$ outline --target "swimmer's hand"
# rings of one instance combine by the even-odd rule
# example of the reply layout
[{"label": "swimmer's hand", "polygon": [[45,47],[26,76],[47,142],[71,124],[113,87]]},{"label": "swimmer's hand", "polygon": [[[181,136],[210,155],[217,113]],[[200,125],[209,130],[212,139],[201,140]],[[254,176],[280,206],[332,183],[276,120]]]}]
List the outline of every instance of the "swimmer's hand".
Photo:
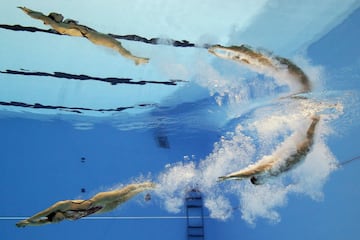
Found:
[{"label": "swimmer's hand", "polygon": [[22,10],[26,13],[28,13],[32,11],[32,10],[25,7],[18,6],[17,8],[18,8]]},{"label": "swimmer's hand", "polygon": [[218,178],[217,182],[221,182],[227,180],[227,177],[225,176],[222,176],[218,177]]},{"label": "swimmer's hand", "polygon": [[24,227],[30,224],[31,223],[27,220],[23,220],[18,222],[17,221],[16,226],[20,228],[21,226],[23,228]]}]

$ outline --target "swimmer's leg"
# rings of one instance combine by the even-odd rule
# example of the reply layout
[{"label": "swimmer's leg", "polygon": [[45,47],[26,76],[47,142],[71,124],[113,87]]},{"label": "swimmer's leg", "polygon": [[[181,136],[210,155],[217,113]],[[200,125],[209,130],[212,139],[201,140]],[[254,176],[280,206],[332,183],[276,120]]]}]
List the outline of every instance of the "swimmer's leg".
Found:
[{"label": "swimmer's leg", "polygon": [[105,202],[103,203],[112,202],[119,202],[119,204],[124,202],[128,200],[137,194],[146,190],[149,190],[155,188],[155,184],[151,182],[142,182],[144,183],[132,184],[128,185],[123,188],[114,190],[112,191],[104,192],[100,192],[90,199],[93,202]]},{"label": "swimmer's leg", "polygon": [[116,46],[116,50],[123,56],[128,59],[133,60],[136,65],[145,64],[149,62],[149,58],[144,58],[135,56],[129,51],[123,47],[122,46],[120,42]]}]

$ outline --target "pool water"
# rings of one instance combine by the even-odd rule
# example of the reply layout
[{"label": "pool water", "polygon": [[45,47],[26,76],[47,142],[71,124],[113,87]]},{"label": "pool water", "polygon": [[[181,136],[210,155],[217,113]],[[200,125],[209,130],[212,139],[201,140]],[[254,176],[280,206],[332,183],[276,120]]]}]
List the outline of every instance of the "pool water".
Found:
[{"label": "pool water", "polygon": [[[109,0],[101,3],[93,1],[41,3],[23,2],[26,7],[43,13],[58,12],[102,34],[108,33],[133,55],[149,59],[149,63],[135,65],[132,60],[89,38],[55,34],[39,21],[28,16],[13,3],[6,3],[1,11],[0,127],[1,131],[1,196],[0,221],[3,239],[45,238],[60,239],[88,238],[187,239],[185,197],[192,189],[200,190],[203,199],[205,239],[257,239],[272,236],[285,239],[316,238],[337,239],[341,236],[350,240],[358,235],[359,227],[356,218],[359,212],[357,205],[360,195],[356,186],[358,161],[341,164],[357,156],[357,135],[359,131],[359,54],[357,40],[360,33],[357,27],[360,20],[359,1],[350,1],[340,4],[320,2],[316,8],[309,0],[301,4],[264,1],[230,1],[228,5],[216,0],[207,4],[179,2],[155,1],[151,4],[138,0],[119,3]],[[141,193],[112,212],[83,219],[38,227],[16,228],[15,223],[40,211],[61,200],[72,199],[87,199],[100,192],[113,190],[141,181],[153,181],[158,185],[155,190]],[[301,144],[314,117],[320,117],[309,153],[293,168],[279,175],[267,177],[262,185],[252,185],[249,179],[218,182],[219,177],[247,167],[268,156],[285,161]]]}]

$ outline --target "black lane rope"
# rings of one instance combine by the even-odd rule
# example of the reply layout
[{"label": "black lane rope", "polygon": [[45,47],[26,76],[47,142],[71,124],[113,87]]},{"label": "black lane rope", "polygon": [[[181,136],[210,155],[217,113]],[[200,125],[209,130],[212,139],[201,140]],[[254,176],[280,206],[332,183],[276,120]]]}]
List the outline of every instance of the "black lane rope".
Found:
[{"label": "black lane rope", "polygon": [[54,30],[50,29],[47,30],[34,27],[29,27],[18,25],[12,25],[4,24],[0,24],[0,28],[2,28],[8,30],[18,31],[35,32],[41,32],[53,34],[59,35],[63,35]]},{"label": "black lane rope", "polygon": [[0,69],[0,73],[5,74],[17,75],[32,76],[37,76],[50,77],[66,79],[81,80],[92,80],[106,82],[112,84],[110,85],[123,84],[129,84],[138,85],[153,84],[170,85],[174,86],[181,82],[189,82],[185,80],[175,79],[171,79],[168,81],[151,81],[145,80],[133,81],[133,79],[129,78],[107,77],[98,77],[81,74],[80,75],[68,73],[60,72],[46,73],[48,72],[35,72],[20,70],[9,70],[1,71]]},{"label": "black lane rope", "polygon": [[139,107],[150,107],[157,106],[154,104],[139,104],[135,106],[124,107],[120,107],[111,109],[96,109],[77,107],[70,107],[60,106],[44,105],[39,103],[31,104],[20,102],[15,101],[7,102],[0,101],[0,106],[8,106],[19,107],[35,109],[44,109],[57,110],[61,110],[69,112],[81,114],[85,111],[102,112],[100,113],[109,112],[120,112],[125,110],[134,108]]},{"label": "black lane rope", "polygon": [[[161,38],[153,38],[147,39],[147,38],[136,35],[121,35],[109,33],[108,35],[114,38],[119,39],[133,41],[142,42],[147,44],[158,45],[166,45],[176,47],[183,47],[204,48],[206,49],[213,45],[209,44],[204,44],[200,45],[198,44],[192,43],[186,40],[177,40]],[[59,33],[54,30],[50,29],[47,30],[34,27],[29,27],[16,24],[17,25],[0,24],[0,28],[8,30],[16,31],[39,32],[60,35],[64,35]]]}]

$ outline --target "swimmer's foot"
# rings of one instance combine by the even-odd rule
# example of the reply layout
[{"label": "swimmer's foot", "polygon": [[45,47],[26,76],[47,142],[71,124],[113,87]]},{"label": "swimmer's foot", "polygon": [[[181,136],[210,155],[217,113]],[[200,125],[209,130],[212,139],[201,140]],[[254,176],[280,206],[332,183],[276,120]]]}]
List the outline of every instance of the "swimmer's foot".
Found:
[{"label": "swimmer's foot", "polygon": [[138,65],[143,64],[147,64],[149,62],[149,58],[138,58],[134,60],[135,64]]}]

